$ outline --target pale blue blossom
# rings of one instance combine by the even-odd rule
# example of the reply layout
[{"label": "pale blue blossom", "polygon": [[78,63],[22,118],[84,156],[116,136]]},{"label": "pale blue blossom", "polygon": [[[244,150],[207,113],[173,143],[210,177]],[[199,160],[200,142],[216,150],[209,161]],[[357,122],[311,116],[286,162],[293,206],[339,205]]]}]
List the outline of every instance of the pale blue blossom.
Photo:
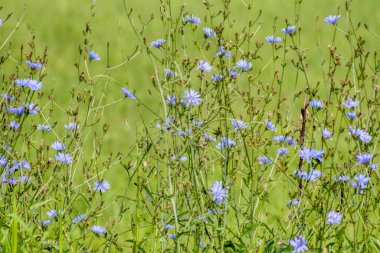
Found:
[{"label": "pale blue blossom", "polygon": [[293,251],[291,252],[295,253],[304,252],[309,250],[307,246],[306,247],[307,241],[304,236],[294,236],[294,238],[289,241],[290,245],[293,247]]},{"label": "pale blue blossom", "polygon": [[92,231],[97,234],[102,234],[108,231],[107,230],[107,229],[99,225],[93,225],[91,228]]},{"label": "pale blue blossom", "polygon": [[220,140],[220,141],[216,146],[217,149],[227,149],[227,148],[235,146],[236,142],[230,139],[225,137],[221,137]]},{"label": "pale blue blossom", "polygon": [[208,72],[210,72],[212,70],[212,66],[206,61],[200,60],[198,63],[198,68],[203,71]]},{"label": "pale blue blossom", "polygon": [[104,180],[100,181],[96,180],[94,183],[93,189],[96,191],[101,191],[99,192],[103,193],[107,190],[110,189],[110,185],[107,180]]},{"label": "pale blue blossom", "polygon": [[242,59],[237,62],[236,63],[236,67],[241,70],[244,71],[249,71],[247,70],[251,69],[252,65],[250,62],[244,59]]},{"label": "pale blue blossom", "polygon": [[165,42],[166,40],[162,38],[158,39],[157,40],[150,43],[150,47],[160,48]]},{"label": "pale blue blossom", "polygon": [[217,203],[218,204],[222,204],[227,197],[227,190],[223,188],[223,185],[221,181],[215,181],[215,182],[211,187],[211,193],[213,196],[213,201]]},{"label": "pale blue blossom", "polygon": [[282,28],[281,31],[285,34],[289,34],[293,33],[296,29],[296,26],[287,26],[289,27]]},{"label": "pale blue blossom", "polygon": [[281,38],[279,37],[274,37],[274,35],[269,35],[271,36],[266,36],[265,39],[266,40],[271,43],[277,43],[281,42]]},{"label": "pale blue blossom", "polygon": [[327,17],[323,20],[327,23],[332,24],[336,24],[339,19],[340,19],[341,15],[337,15],[335,16],[331,15]]},{"label": "pale blue blossom", "polygon": [[203,29],[205,37],[213,38],[216,37],[216,34],[214,30],[210,28],[207,27],[203,28]]},{"label": "pale blue blossom", "polygon": [[326,223],[331,225],[336,224],[340,224],[343,215],[333,210],[328,213],[327,221]]},{"label": "pale blue blossom", "polygon": [[188,23],[197,24],[195,25],[201,24],[201,22],[200,18],[197,17],[193,15],[189,16],[187,16],[189,15],[185,16],[185,21]]}]

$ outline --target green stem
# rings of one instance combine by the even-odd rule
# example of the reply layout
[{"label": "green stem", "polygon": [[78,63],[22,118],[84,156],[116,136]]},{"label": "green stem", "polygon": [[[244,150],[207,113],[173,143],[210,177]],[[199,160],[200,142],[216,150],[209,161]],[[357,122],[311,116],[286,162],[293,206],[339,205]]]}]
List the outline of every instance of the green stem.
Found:
[{"label": "green stem", "polygon": [[[18,231],[18,225],[16,220],[15,217],[12,220],[12,253],[17,253],[18,249],[18,235],[17,237]],[[17,208],[16,195],[15,197],[16,191],[13,191],[12,194],[12,213],[15,215],[17,215]]]}]

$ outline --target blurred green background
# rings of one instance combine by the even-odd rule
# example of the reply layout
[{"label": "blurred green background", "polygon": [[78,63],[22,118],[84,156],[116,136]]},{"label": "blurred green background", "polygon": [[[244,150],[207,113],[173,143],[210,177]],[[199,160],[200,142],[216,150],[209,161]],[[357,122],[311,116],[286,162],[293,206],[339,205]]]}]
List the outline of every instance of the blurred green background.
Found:
[{"label": "blurred green background", "polygon": [[[2,42],[9,35],[19,19],[22,18],[20,25],[11,38],[12,46],[10,53],[16,63],[20,63],[20,44],[26,45],[34,35],[38,52],[42,55],[44,47],[47,46],[49,63],[46,67],[47,76],[44,82],[44,89],[53,88],[57,94],[56,98],[58,103],[65,104],[70,87],[77,84],[78,76],[74,63],[78,62],[78,45],[83,42],[82,32],[88,22],[93,30],[89,40],[94,50],[101,55],[103,61],[92,63],[89,70],[92,75],[103,74],[106,68],[107,43],[109,43],[109,58],[110,66],[115,66],[124,61],[126,56],[131,54],[138,45],[138,41],[127,20],[123,0],[101,1],[57,1],[53,2],[45,0],[3,0],[0,5],[4,7],[0,14],[0,18],[4,19],[8,13],[12,13],[11,17],[2,27],[0,31],[0,38]],[[332,27],[323,22],[323,18],[329,15],[341,14],[342,18],[339,22],[339,27],[346,31],[348,23],[345,12],[345,0],[326,0],[318,1],[306,0],[302,3],[300,20],[303,35],[301,43],[308,51],[309,74],[313,82],[322,81],[320,61],[322,55],[327,54],[327,46],[332,38]],[[252,10],[247,10],[248,1],[231,1],[231,17],[236,21],[232,31],[238,31],[247,25],[248,17],[256,16],[262,9],[262,14],[256,27],[257,33],[253,40],[265,42],[264,37],[271,34],[282,36],[280,30],[285,24],[284,20],[289,18],[289,23],[293,24],[297,10],[295,10],[295,1],[255,0]],[[148,89],[152,89],[150,78],[154,73],[152,64],[144,53],[140,55],[130,62],[110,72],[111,77],[135,91],[138,96],[148,104],[158,100],[149,95]],[[122,138],[109,137],[113,142],[112,146],[125,147],[125,140],[134,136],[133,129],[140,116],[127,111],[135,112],[133,106],[122,103],[118,103],[108,109],[105,117],[113,122],[117,120],[119,124],[111,124],[111,128],[117,128],[117,136]],[[143,20],[148,20],[151,15],[155,18],[148,24],[144,34],[148,43],[158,38],[163,37],[162,24],[159,18],[160,1],[127,1],[127,9],[133,9],[132,17],[137,27],[141,27],[139,16]],[[352,23],[371,24],[370,28],[380,35],[380,23],[372,21],[380,19],[378,0],[365,0],[363,1],[354,1],[352,5]],[[171,1],[173,8],[172,12],[177,16],[182,5],[186,5],[184,12],[198,16],[203,20],[201,27],[212,25],[203,21],[205,10],[201,1]],[[110,85],[106,99],[112,101],[121,97],[120,88]],[[379,39],[371,35],[372,40],[365,41],[369,48],[376,48]],[[269,66],[261,79],[272,78],[272,70]],[[214,5],[213,10],[222,9],[221,1],[209,1]],[[338,31],[337,40],[344,42],[344,35]],[[268,58],[262,60],[263,66],[272,55],[261,53]],[[273,23],[277,17],[276,31],[274,34]],[[327,30],[318,36],[317,27],[322,30]],[[316,45],[321,40],[321,51]],[[91,12],[91,7],[93,3],[97,4]],[[131,128],[124,124],[128,120]],[[202,35],[202,31],[198,28],[197,33]],[[233,32],[227,36],[234,37]],[[368,32],[364,37],[371,36]],[[100,80],[101,85],[106,81]]]},{"label": "blurred green background", "polygon": [[[93,30],[89,40],[94,50],[101,55],[103,61],[90,63],[89,72],[93,75],[104,74],[107,66],[107,43],[109,43],[109,62],[111,67],[123,62],[136,48],[138,41],[127,20],[123,0],[101,1],[57,1],[53,2],[45,0],[3,0],[0,5],[3,6],[0,17],[4,19],[9,12],[13,14],[0,30],[0,40],[4,41],[11,32],[20,18],[22,18],[19,27],[11,37],[12,45],[10,53],[16,64],[9,66],[8,72],[3,69],[2,73],[7,74],[18,64],[26,64],[20,61],[20,44],[26,45],[35,36],[37,54],[42,55],[45,45],[48,49],[48,62],[45,72],[47,76],[44,81],[44,91],[54,88],[56,102],[64,108],[70,88],[78,84],[78,74],[74,65],[79,59],[78,47],[83,41],[82,32],[88,22]],[[300,21],[302,28],[302,46],[308,49],[309,76],[313,82],[323,81],[320,58],[328,53],[327,46],[332,39],[332,27],[322,21],[324,17],[340,13],[342,17],[338,26],[344,30],[349,25],[345,12],[345,0],[327,0],[317,1],[307,0],[302,2]],[[265,42],[264,37],[271,34],[282,36],[280,29],[285,26],[285,18],[289,19],[289,23],[293,24],[297,10],[295,10],[295,1],[259,0],[253,2],[253,10],[247,10],[248,1],[231,1],[231,16],[236,22],[231,31],[238,31],[247,25],[248,17],[256,16],[262,9],[262,14],[256,27],[257,33],[252,40]],[[154,73],[153,67],[146,54],[140,54],[130,62],[109,72],[111,77],[132,90],[148,105],[155,106],[158,99],[148,93],[152,90],[151,77]],[[133,104],[121,102],[107,108],[104,116],[106,121],[111,123],[111,133],[106,140],[106,148],[115,147],[124,149],[132,143],[135,136],[135,127],[141,118],[136,112]],[[154,18],[147,26],[144,35],[148,43],[163,36],[162,24],[159,18],[160,1],[127,1],[127,9],[133,9],[132,17],[137,27],[141,27],[139,19],[147,21],[152,14]],[[379,5],[377,0],[367,0],[363,1],[354,1],[352,5],[352,22],[368,23],[374,32],[380,35],[380,23],[372,21],[380,19]],[[184,12],[198,16],[203,20],[201,27],[212,26],[204,22],[205,10],[201,1],[171,1],[173,8],[172,12],[177,16],[182,5],[186,5]],[[107,88],[106,104],[122,97],[119,86],[111,83]],[[369,36],[374,39],[365,41],[369,48],[376,48],[379,40],[368,32],[364,37]],[[270,65],[262,75],[263,82],[271,80],[273,72]],[[338,31],[336,44],[339,50],[339,42],[344,43],[344,34]],[[264,57],[261,67],[265,65],[271,57],[270,53],[260,53]],[[214,5],[213,10],[222,9],[221,1],[209,1]],[[97,81],[99,86],[104,86],[105,79]],[[273,22],[277,17],[276,30],[274,33]],[[327,32],[317,33],[318,27]],[[197,32],[202,38],[202,31],[198,28]],[[320,39],[321,48],[316,47]],[[294,81],[289,77],[286,82]],[[234,33],[230,32],[229,36],[233,37]],[[189,55],[196,57],[191,51]],[[91,10],[94,2],[96,6]],[[269,46],[266,50],[270,52]]]}]

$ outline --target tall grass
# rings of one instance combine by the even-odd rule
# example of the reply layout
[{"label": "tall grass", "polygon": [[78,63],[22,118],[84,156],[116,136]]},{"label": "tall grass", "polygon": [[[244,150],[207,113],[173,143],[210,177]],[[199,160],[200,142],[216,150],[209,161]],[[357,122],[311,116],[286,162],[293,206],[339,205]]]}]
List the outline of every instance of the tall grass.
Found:
[{"label": "tall grass", "polygon": [[[91,21],[84,25],[77,60],[74,64],[77,78],[64,102],[56,102],[61,93],[47,89],[45,82],[50,60],[48,49],[35,43],[34,37],[22,46],[16,59],[12,54],[12,36],[23,21],[22,16],[0,45],[2,80],[0,160],[1,176],[1,249],[5,252],[159,252],[380,252],[379,232],[378,151],[379,109],[378,86],[379,62],[376,49],[366,45],[366,40],[378,40],[378,35],[368,26],[355,23],[352,1],[345,1],[337,11],[316,19],[314,27],[304,27],[300,17],[309,4],[300,0],[294,2],[294,17],[274,18],[272,28],[260,36],[262,13],[253,2],[243,4],[249,14],[243,26],[236,26],[232,10],[232,1],[224,0],[220,5],[205,0],[193,9],[162,0],[159,7],[159,16],[142,16],[125,1],[121,5],[137,45],[117,64],[110,63],[112,45],[101,48],[93,38],[91,22],[96,20],[96,1],[91,6]],[[103,149],[109,134],[117,136],[112,124],[124,124],[122,117],[107,121],[106,114],[121,104],[125,107],[127,117],[140,117],[136,129],[129,128],[136,137],[131,147]],[[151,85],[146,96],[144,87],[131,88],[127,77],[115,78],[112,71],[134,64],[139,56],[149,59],[149,67],[135,65],[136,76],[147,67],[152,70]],[[314,43],[319,52],[317,60],[304,39],[304,30],[314,30],[318,39]],[[13,17],[5,14],[0,29],[4,29]],[[161,28],[152,36],[148,31],[152,23]],[[109,90],[119,93],[118,97],[110,97]]]}]

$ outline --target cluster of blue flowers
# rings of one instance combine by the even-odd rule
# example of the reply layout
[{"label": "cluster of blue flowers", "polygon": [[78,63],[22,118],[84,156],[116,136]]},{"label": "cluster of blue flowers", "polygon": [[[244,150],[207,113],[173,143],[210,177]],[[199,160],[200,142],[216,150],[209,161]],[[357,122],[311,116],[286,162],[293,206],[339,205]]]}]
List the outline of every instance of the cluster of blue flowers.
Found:
[{"label": "cluster of blue flowers", "polygon": [[26,87],[33,91],[36,91],[41,89],[42,88],[42,84],[39,80],[31,79],[16,79],[15,82],[16,85],[20,87]]},{"label": "cluster of blue flowers", "polygon": [[29,180],[29,176],[24,172],[32,170],[29,162],[24,160],[20,161],[15,160],[11,161],[8,161],[6,157],[2,155],[0,155],[0,167],[3,171],[1,175],[1,183],[4,184],[16,185],[18,183],[25,183]]},{"label": "cluster of blue flowers", "polygon": [[[320,123],[319,118],[309,118],[329,112],[331,100],[316,99],[318,94],[306,95],[304,108],[307,113],[302,119],[306,132],[298,124],[284,126],[280,113],[255,114],[250,118],[228,109],[231,97],[218,94],[214,98],[214,89],[228,93],[232,90],[242,99],[246,99],[245,93],[236,88],[244,75],[251,84],[253,73],[257,70],[255,65],[256,53],[240,53],[235,44],[223,39],[223,31],[217,27],[200,27],[202,20],[194,15],[185,15],[181,21],[182,28],[197,31],[209,53],[188,63],[184,69],[176,62],[167,59],[161,62],[162,68],[156,76],[160,82],[160,93],[166,114],[155,121],[156,127],[148,142],[147,157],[153,145],[157,156],[153,159],[144,158],[142,162],[144,169],[149,168],[150,159],[175,171],[161,181],[166,187],[167,179],[170,184],[191,170],[189,174],[195,178],[191,183],[181,181],[181,188],[176,186],[168,192],[162,191],[162,206],[166,206],[165,201],[170,202],[176,219],[182,203],[176,203],[180,190],[201,186],[203,192],[197,192],[197,197],[201,196],[202,215],[196,214],[197,222],[202,221],[202,226],[216,219],[215,228],[219,233],[222,214],[228,217],[232,208],[230,204],[234,199],[235,176],[230,178],[229,173],[241,165],[249,171],[238,171],[247,176],[242,182],[251,189],[249,201],[261,201],[263,194],[267,194],[274,175],[283,173],[290,182],[287,206],[290,215],[303,215],[303,208],[309,208],[312,198],[310,192],[321,186],[345,193],[346,188],[350,189],[350,194],[359,197],[375,182],[373,175],[377,168],[375,151],[369,151],[372,139],[370,127],[360,124],[359,100],[349,97],[337,106],[347,125],[338,129],[332,122]],[[43,111],[33,99],[22,100],[17,93],[12,95],[8,92],[1,94],[3,101],[3,110],[6,114],[4,129],[8,134],[15,135],[25,128],[24,119],[31,115],[39,115],[45,120],[40,124],[33,124],[32,131],[39,130],[38,134],[44,136],[56,126],[43,116]],[[79,125],[77,117],[64,126],[66,135],[61,138],[54,132],[56,138],[45,147],[49,158],[47,163],[54,166],[54,171],[75,169],[80,164],[77,151],[73,146],[78,135],[87,129],[88,124]],[[5,140],[3,144],[4,153],[0,154],[1,182],[12,187],[20,183],[30,183],[32,167],[27,160],[18,160],[27,156],[19,156]],[[29,94],[40,94],[42,77],[36,77],[46,66],[47,61],[30,56],[26,62],[30,74],[24,79],[11,79],[10,84],[19,92],[25,91]],[[346,140],[353,140],[356,146],[350,161],[341,166],[337,161],[330,170],[324,164],[332,160],[333,140],[338,139],[342,132]],[[310,242],[314,241],[299,223],[286,240],[286,251],[303,252],[314,249]],[[315,219],[321,219],[323,226],[332,231],[346,222],[345,206],[334,203]],[[107,228],[89,220],[90,212],[83,213],[75,210],[69,225],[73,227],[84,227],[99,239],[108,238]],[[163,236],[162,244],[176,242],[187,233],[181,227],[188,214],[181,214],[178,221],[167,223],[162,219],[158,230]],[[86,183],[91,199],[110,195],[111,185],[100,172],[87,178]],[[274,52],[282,48],[289,38],[293,38],[302,29],[287,23],[281,30],[281,38],[274,34],[263,38]],[[167,36],[145,44],[144,50],[149,54],[165,54],[173,41]],[[48,219],[37,221],[41,230],[49,229],[55,222],[68,215],[70,208],[61,210],[52,209],[46,212]],[[120,86],[124,101],[135,101],[139,105],[144,104],[137,92]],[[211,156],[216,171],[221,167],[222,179],[210,179],[208,164]],[[86,49],[86,60],[92,64],[102,59],[94,50]],[[148,178],[143,188],[138,181],[135,186],[145,189],[149,205],[154,203]],[[327,16],[324,21],[336,29],[339,16]],[[200,247],[208,247],[202,238],[199,242]],[[309,122],[313,123],[313,135],[309,131]],[[163,138],[171,138],[172,142],[165,141],[163,146]],[[191,197],[186,196],[188,203],[192,204]],[[251,211],[256,212],[258,204],[254,206]],[[143,142],[139,148],[145,152]],[[201,84],[193,79],[195,74]],[[213,177],[218,178],[220,174],[214,173]],[[203,108],[211,109],[205,114]],[[302,136],[298,141],[293,136]],[[315,139],[315,128],[319,139]],[[297,161],[298,168],[291,161]],[[244,199],[246,193],[239,193]]]}]

